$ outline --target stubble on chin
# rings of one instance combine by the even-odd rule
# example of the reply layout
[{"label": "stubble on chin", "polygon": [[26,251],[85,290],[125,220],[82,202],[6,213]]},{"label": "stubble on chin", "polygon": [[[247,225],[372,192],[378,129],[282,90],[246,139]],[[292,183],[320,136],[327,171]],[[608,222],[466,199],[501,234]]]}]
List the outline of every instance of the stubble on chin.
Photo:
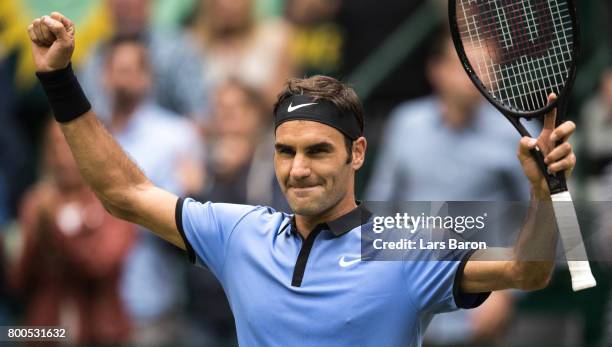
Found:
[{"label": "stubble on chin", "polygon": [[306,203],[290,202],[290,205],[294,213],[303,216],[314,216],[320,213],[320,206],[314,203],[310,202]]},{"label": "stubble on chin", "polygon": [[290,201],[290,205],[294,213],[299,215],[308,217],[313,216],[318,216],[328,208],[326,205],[328,201],[321,201],[321,199],[314,199],[307,201],[300,201],[296,198],[293,198],[294,201]]}]

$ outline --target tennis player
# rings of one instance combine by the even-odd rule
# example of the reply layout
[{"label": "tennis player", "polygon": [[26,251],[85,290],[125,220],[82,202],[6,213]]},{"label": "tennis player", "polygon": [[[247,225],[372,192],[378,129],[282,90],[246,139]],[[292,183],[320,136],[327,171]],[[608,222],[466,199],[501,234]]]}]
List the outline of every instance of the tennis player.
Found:
[{"label": "tennis player", "polygon": [[[516,245],[510,251],[514,257],[506,261],[474,261],[481,251],[469,253],[457,261],[430,261],[390,262],[362,261],[360,235],[364,216],[370,213],[355,201],[354,186],[355,172],[363,165],[367,144],[363,134],[364,124],[362,107],[354,91],[332,78],[320,76],[289,81],[275,107],[275,170],[279,184],[295,214],[289,215],[264,207],[199,202],[175,196],[154,186],[128,157],[96,118],[71,69],[70,61],[74,46],[75,27],[70,20],[56,12],[33,21],[28,29],[38,76],[84,177],[108,210],[116,216],[141,225],[186,251],[191,261],[209,268],[223,285],[234,313],[240,346],[420,346],[424,330],[434,314],[461,308],[473,308],[482,303],[491,291],[512,288],[534,290],[545,287],[551,274],[556,234],[551,209],[543,208],[550,196],[546,183],[528,151],[536,145],[536,139],[522,138],[517,154],[532,188],[531,208]],[[549,171],[572,170],[576,159],[566,139],[574,132],[574,123],[567,122],[555,128],[555,112],[546,117],[544,129],[537,142],[546,152]],[[546,261],[526,261],[520,257],[536,245],[546,245],[537,250]],[[546,144],[564,141],[553,149]]]}]

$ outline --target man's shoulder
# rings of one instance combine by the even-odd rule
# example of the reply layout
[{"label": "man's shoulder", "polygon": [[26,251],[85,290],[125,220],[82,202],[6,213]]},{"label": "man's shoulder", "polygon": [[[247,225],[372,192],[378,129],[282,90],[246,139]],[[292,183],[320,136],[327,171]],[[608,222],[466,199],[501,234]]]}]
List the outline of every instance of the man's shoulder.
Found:
[{"label": "man's shoulder", "polygon": [[[276,231],[278,228],[280,223],[291,219],[291,216],[285,213],[278,211],[271,207],[259,205],[238,205],[243,212],[242,222],[246,222],[250,226],[256,225],[265,226],[261,231]],[[217,203],[222,206],[230,204]]]},{"label": "man's shoulder", "polygon": [[245,216],[249,215],[253,217],[273,218],[277,218],[279,217],[283,218],[292,216],[282,212],[278,211],[273,208],[269,206],[257,205],[239,204],[219,202],[206,202],[212,205],[219,209],[232,210],[238,211]]},{"label": "man's shoulder", "polygon": [[435,118],[434,116],[439,112],[439,103],[437,98],[433,96],[428,96],[406,101],[399,104],[393,109],[390,115],[389,122],[390,126],[394,128],[400,127],[401,128],[409,127],[410,128],[416,125],[423,125],[431,123]]},{"label": "man's shoulder", "polygon": [[195,212],[197,213],[197,209],[208,209],[214,212],[219,217],[227,219],[233,219],[235,223],[250,226],[254,224],[263,225],[271,222],[278,223],[290,219],[291,215],[278,211],[271,207],[267,206],[255,205],[237,204],[206,201],[208,202],[200,202],[190,198],[186,198],[183,203],[183,208],[185,208],[186,204],[190,204],[188,208],[192,213]]}]

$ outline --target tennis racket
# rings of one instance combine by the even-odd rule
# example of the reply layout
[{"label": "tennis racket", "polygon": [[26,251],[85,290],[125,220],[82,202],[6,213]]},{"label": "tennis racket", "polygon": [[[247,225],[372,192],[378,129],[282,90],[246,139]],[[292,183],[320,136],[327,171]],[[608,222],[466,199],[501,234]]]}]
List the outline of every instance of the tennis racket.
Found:
[{"label": "tennis racket", "polygon": [[[463,66],[472,81],[480,91],[514,126],[522,136],[531,136],[521,123],[520,118],[530,119],[542,116],[556,107],[560,118],[564,117],[568,99],[576,72],[576,63],[579,46],[579,34],[575,6],[573,0],[449,0],[449,21],[454,44]],[[567,188],[564,173],[548,174],[542,151],[537,147],[531,152],[549,185],[556,220],[571,275],[573,291],[577,291],[595,286],[596,282],[591,272],[572,200]],[[554,102],[548,103],[548,96],[554,92],[558,97]]]}]

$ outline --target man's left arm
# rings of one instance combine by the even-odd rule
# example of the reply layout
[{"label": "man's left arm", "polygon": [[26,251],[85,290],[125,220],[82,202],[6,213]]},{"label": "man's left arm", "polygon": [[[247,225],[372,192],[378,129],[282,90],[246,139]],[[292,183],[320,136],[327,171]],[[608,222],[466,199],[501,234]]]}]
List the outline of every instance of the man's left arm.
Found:
[{"label": "man's left arm", "polygon": [[575,129],[575,125],[572,121],[565,122],[555,128],[556,109],[545,116],[543,129],[537,140],[525,136],[521,139],[517,156],[531,185],[531,200],[528,214],[514,248],[480,250],[473,254],[464,269],[461,281],[461,290],[466,293],[476,293],[507,289],[536,290],[546,287],[552,274],[557,240],[557,228],[547,183],[529,151],[537,145],[543,151],[548,170],[553,173],[564,171],[568,179],[577,160],[568,141]]}]

